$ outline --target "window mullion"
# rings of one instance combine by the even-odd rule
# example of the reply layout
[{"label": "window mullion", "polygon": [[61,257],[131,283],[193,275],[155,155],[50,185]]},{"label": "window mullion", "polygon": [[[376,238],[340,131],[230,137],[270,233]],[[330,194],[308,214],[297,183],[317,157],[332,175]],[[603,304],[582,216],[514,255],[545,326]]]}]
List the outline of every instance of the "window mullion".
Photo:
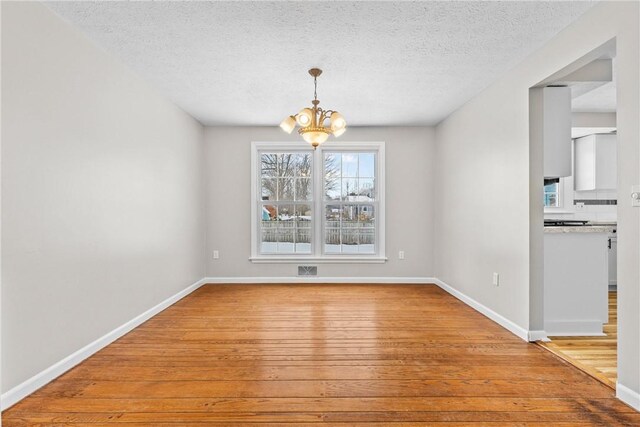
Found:
[{"label": "window mullion", "polygon": [[321,149],[316,149],[313,153],[313,168],[312,166],[314,192],[313,193],[313,234],[312,238],[313,244],[313,254],[317,256],[321,254],[322,244],[322,234],[324,227],[323,205],[324,199],[324,161]]}]

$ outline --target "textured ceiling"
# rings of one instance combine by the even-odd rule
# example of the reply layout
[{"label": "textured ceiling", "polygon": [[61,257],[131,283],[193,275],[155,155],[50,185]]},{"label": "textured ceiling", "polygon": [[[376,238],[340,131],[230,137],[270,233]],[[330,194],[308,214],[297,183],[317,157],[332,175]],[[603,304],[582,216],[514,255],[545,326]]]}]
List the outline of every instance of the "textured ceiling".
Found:
[{"label": "textured ceiling", "polygon": [[340,110],[351,125],[406,125],[435,124],[466,102],[585,12],[594,3],[577,1],[559,2],[260,2],[51,2],[48,6],[151,83],[170,99],[201,122],[208,125],[277,125],[285,115],[295,113],[312,99],[313,85],[307,70],[314,65],[325,70],[318,83],[318,96],[323,107]]}]

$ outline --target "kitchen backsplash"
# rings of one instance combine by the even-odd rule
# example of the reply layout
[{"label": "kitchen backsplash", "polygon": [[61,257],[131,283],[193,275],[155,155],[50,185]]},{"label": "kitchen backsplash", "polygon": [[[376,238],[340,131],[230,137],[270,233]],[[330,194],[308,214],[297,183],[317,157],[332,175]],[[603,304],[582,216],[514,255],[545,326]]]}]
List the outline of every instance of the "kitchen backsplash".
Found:
[{"label": "kitchen backsplash", "polygon": [[585,191],[577,192],[573,190],[573,177],[561,178],[560,183],[562,187],[561,196],[561,206],[557,208],[545,208],[544,219],[567,219],[584,220],[598,222],[617,222],[617,191]]}]

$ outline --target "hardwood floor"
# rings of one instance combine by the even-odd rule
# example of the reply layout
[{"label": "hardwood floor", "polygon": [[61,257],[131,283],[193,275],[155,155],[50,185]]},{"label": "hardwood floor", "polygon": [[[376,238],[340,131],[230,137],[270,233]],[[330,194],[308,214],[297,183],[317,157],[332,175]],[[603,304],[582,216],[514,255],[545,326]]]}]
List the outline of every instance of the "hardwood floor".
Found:
[{"label": "hardwood floor", "polygon": [[3,413],[3,426],[50,425],[204,426],[209,425],[323,425],[464,426],[474,425],[605,426],[640,425],[640,414],[614,398],[614,391],[537,346],[526,343],[433,285],[354,285],[307,284],[301,285],[206,285]]},{"label": "hardwood floor", "polygon": [[609,292],[609,321],[604,327],[605,337],[552,337],[550,342],[540,344],[577,367],[583,370],[610,387],[615,389],[617,377],[617,292]]}]

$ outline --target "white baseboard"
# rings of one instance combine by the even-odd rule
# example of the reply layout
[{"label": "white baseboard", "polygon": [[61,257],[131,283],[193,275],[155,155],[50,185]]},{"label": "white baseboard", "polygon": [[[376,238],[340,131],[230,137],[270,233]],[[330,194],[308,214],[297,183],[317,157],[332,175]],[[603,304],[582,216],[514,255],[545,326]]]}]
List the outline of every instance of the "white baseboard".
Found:
[{"label": "white baseboard", "polygon": [[296,283],[342,283],[385,284],[395,283],[404,284],[434,284],[437,279],[428,277],[329,277],[315,276],[311,277],[305,276],[290,276],[286,277],[207,277],[203,279],[204,283],[215,284],[276,284],[281,283],[285,284]]},{"label": "white baseboard", "polygon": [[550,341],[547,334],[545,330],[530,330],[528,333],[528,341],[531,342],[541,341],[546,342]]},{"label": "white baseboard", "polygon": [[597,320],[573,321],[557,321],[545,320],[545,330],[548,336],[606,336],[603,332],[603,325],[601,321]]},{"label": "white baseboard", "polygon": [[523,328],[475,300],[438,279],[434,279],[434,283],[447,292],[487,317],[525,341],[529,341],[529,331]]},{"label": "white baseboard", "polygon": [[616,397],[636,410],[640,412],[640,393],[636,392],[618,382],[616,384]]},{"label": "white baseboard", "polygon": [[3,411],[64,373],[95,353],[168,307],[197,289],[207,281],[202,279],[182,290],[141,314],[70,355],[25,381],[4,393],[0,397],[0,408]]},{"label": "white baseboard", "polygon": [[[152,317],[205,284],[280,283],[347,283],[388,284],[392,283],[407,284],[435,284],[450,294],[511,332],[525,341],[547,340],[547,334],[543,331],[528,331],[440,280],[432,277],[295,277],[206,277],[200,280],[91,343],[10,390],[0,396],[0,406],[3,411],[78,364],[87,358]],[[640,395],[632,390],[618,383],[617,388],[617,394],[618,398],[636,409],[640,410]]]}]

